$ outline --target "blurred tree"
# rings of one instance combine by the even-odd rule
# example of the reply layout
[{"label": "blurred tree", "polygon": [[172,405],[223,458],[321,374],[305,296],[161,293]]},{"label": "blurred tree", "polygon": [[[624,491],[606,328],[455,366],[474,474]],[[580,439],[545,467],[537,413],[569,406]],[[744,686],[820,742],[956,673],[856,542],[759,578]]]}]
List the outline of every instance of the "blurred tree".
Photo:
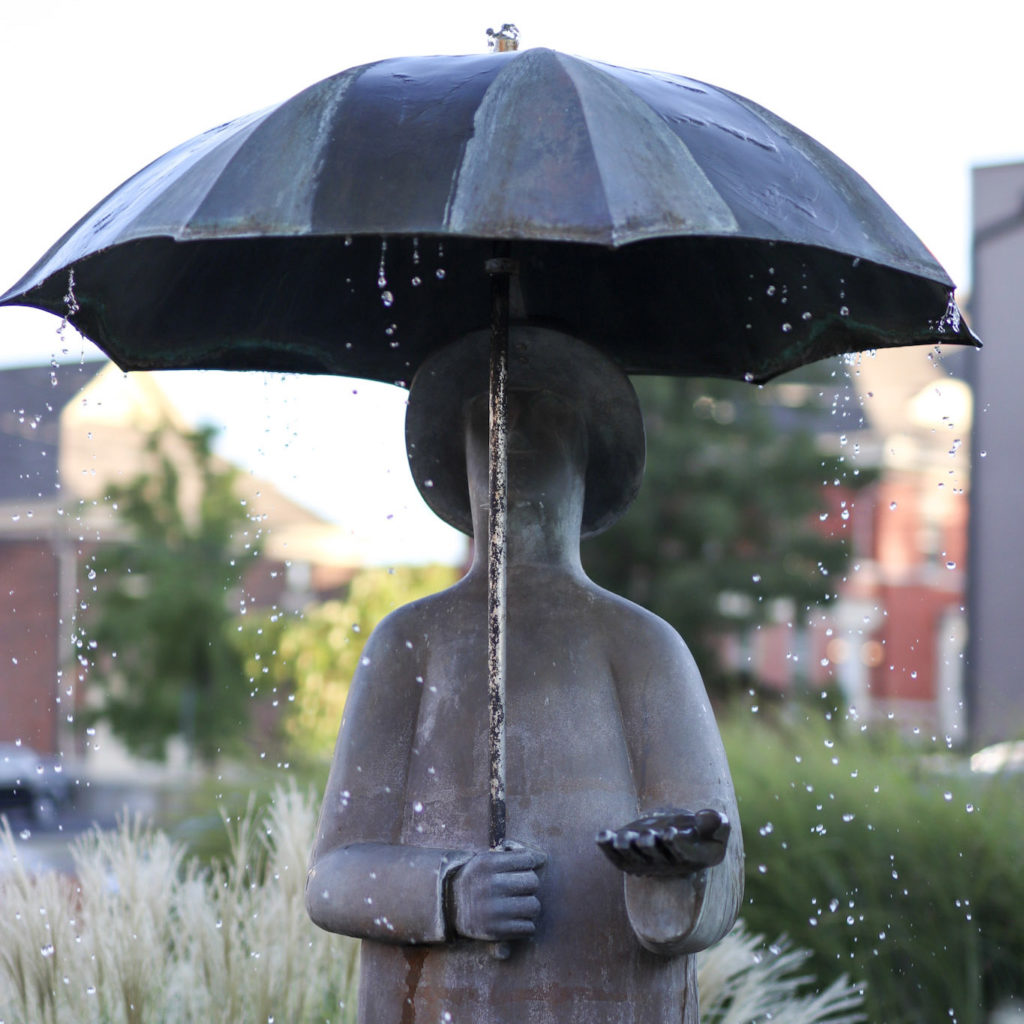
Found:
[{"label": "blurred tree", "polygon": [[105,540],[98,546],[86,570],[95,587],[85,625],[92,650],[89,679],[101,692],[101,702],[84,717],[106,721],[131,752],[154,759],[165,758],[168,738],[181,734],[190,750],[207,764],[238,743],[248,726],[249,685],[242,658],[230,632],[238,627],[228,601],[241,582],[243,558],[258,555],[258,543],[251,531],[250,517],[235,490],[237,470],[217,464],[210,447],[216,431],[207,427],[186,435],[168,429],[152,434],[145,445],[145,468],[125,484],[110,484],[106,497],[126,538]]},{"label": "blurred tree", "polygon": [[246,614],[239,639],[252,681],[286,694],[288,710],[283,723],[286,741],[295,754],[315,755],[328,754],[333,747],[350,681],[358,664],[367,637],[380,620],[397,607],[447,587],[456,581],[458,571],[448,566],[430,565],[387,569],[365,569],[354,575],[343,598],[309,606],[299,615],[286,615],[275,612],[262,615]]},{"label": "blurred tree", "polygon": [[788,603],[800,619],[807,608],[831,601],[850,551],[843,534],[831,537],[817,517],[830,506],[824,488],[837,483],[851,491],[866,484],[872,475],[848,464],[843,456],[825,454],[811,429],[823,416],[820,387],[791,386],[787,396],[803,395],[797,403],[779,404],[777,390],[724,381],[657,377],[635,381],[644,411],[648,447],[645,480],[637,501],[618,525],[583,546],[583,563],[595,582],[654,611],[673,625],[690,646],[710,691],[721,697],[739,685],[756,685],[722,657],[724,637],[741,636]]}]

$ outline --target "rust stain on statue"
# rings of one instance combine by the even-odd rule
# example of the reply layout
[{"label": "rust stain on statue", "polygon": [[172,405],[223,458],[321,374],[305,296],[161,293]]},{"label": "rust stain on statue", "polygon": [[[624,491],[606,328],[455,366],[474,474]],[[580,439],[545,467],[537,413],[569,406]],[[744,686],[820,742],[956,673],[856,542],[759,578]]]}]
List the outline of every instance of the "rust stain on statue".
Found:
[{"label": "rust stain on statue", "polygon": [[415,997],[422,973],[424,962],[429,951],[425,948],[410,948],[403,951],[408,964],[408,972],[406,978],[406,996],[403,1006],[400,1024],[415,1024]]}]

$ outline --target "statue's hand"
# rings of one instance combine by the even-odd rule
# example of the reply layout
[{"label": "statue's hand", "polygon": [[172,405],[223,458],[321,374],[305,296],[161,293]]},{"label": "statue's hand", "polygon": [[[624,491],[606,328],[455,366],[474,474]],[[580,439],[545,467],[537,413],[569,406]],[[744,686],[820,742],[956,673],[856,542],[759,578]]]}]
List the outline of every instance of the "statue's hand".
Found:
[{"label": "statue's hand", "polygon": [[731,827],[725,814],[709,809],[695,812],[684,810],[657,813],[639,819],[616,830],[607,829],[600,832],[596,839],[598,846],[613,864],[621,870],[634,875],[685,876],[723,862]]},{"label": "statue's hand", "polygon": [[542,853],[510,842],[507,849],[477,853],[458,870],[451,884],[452,914],[450,918],[458,936],[489,941],[503,941],[532,935],[541,906],[536,894],[539,886],[537,871],[547,859]]}]

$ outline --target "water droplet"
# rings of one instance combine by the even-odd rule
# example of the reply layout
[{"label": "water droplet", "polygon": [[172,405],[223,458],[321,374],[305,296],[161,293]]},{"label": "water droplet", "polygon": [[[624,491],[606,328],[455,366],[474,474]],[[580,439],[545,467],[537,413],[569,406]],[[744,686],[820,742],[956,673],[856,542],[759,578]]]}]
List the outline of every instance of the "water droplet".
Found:
[{"label": "water droplet", "polygon": [[754,379],[754,374],[749,371],[744,373],[743,379],[747,382],[752,382]]},{"label": "water droplet", "polygon": [[890,510],[895,510],[897,507],[897,502],[894,500],[890,502],[889,506]]},{"label": "water droplet", "polygon": [[781,326],[782,333],[788,333],[792,331],[792,324],[788,322],[784,322]]},{"label": "water droplet", "polygon": [[842,305],[839,311],[841,317],[848,317],[850,312],[848,306]]},{"label": "water droplet", "polygon": [[769,821],[764,824],[759,830],[760,835],[765,836],[769,835],[774,831],[774,827],[773,823]]},{"label": "water droplet", "polygon": [[446,273],[445,268],[436,268],[435,275],[438,280],[444,280]]},{"label": "water droplet", "polygon": [[413,809],[415,813],[421,813],[423,810],[423,804],[419,801],[415,801],[413,804]]},{"label": "water droplet", "polygon": [[766,295],[773,296],[776,292],[776,287],[773,283],[766,288]]},{"label": "water droplet", "polygon": [[411,285],[416,288],[422,284],[422,279],[418,276],[414,276],[411,280]]},{"label": "water droplet", "polygon": [[945,791],[943,794],[943,797],[946,802],[950,802],[953,798],[953,794],[949,791]]},{"label": "water droplet", "polygon": [[760,583],[762,578],[760,574],[756,573],[752,575],[752,581],[755,583]]},{"label": "water droplet", "polygon": [[381,298],[382,304],[386,307],[390,307],[393,305],[394,299],[393,293],[389,290],[385,289],[381,291]]}]

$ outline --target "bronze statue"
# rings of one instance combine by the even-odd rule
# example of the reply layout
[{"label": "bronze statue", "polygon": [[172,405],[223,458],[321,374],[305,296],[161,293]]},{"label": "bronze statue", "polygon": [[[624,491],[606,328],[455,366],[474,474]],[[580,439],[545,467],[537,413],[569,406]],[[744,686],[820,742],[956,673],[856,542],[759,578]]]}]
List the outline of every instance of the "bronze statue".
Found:
[{"label": "bronze statue", "polygon": [[[643,463],[643,427],[634,390],[616,366],[589,346],[549,329],[514,326],[510,344],[508,542],[507,818],[510,841],[501,851],[487,849],[486,569],[482,543],[466,576],[452,588],[396,610],[374,630],[352,684],[321,812],[306,889],[310,917],[325,929],[363,938],[359,1015],[362,1024],[645,1024],[698,1021],[693,954],[720,939],[734,922],[742,895],[742,845],[732,784],[714,717],[696,666],[677,632],[653,614],[591,583],[580,565],[579,538],[606,526],[623,512],[638,489]],[[407,423],[410,464],[422,495],[442,518],[482,538],[487,526],[486,335],[465,338],[426,361],[412,385]]]}]

